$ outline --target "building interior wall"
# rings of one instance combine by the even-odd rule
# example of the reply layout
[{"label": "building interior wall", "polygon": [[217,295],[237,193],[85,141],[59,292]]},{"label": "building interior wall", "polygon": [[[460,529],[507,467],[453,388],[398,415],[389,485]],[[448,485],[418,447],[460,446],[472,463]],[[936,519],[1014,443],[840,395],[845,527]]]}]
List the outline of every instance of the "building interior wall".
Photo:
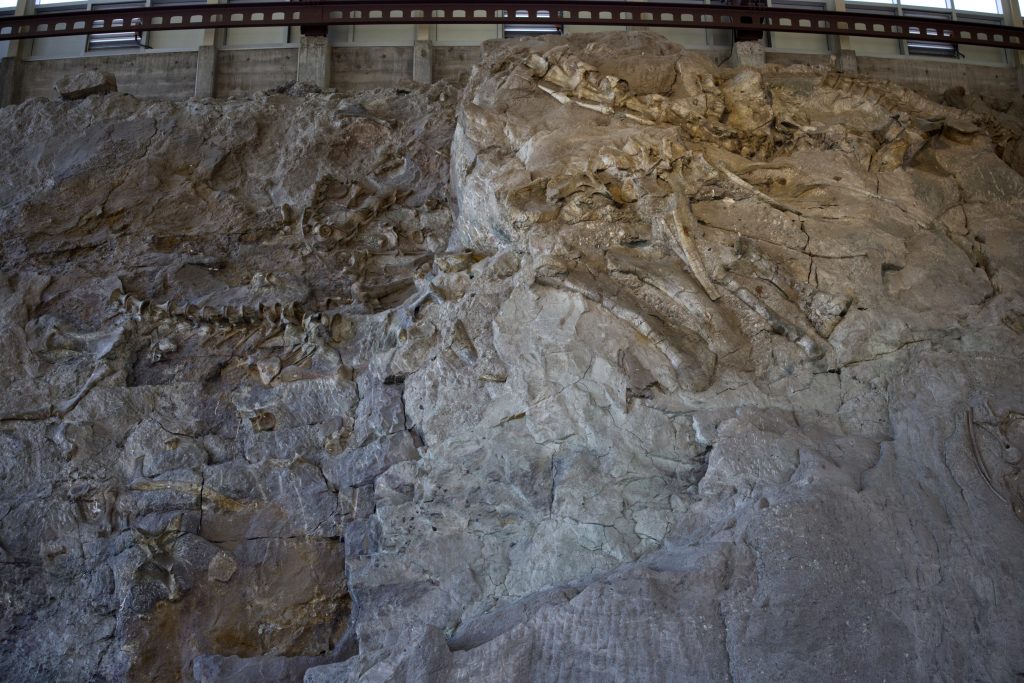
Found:
[{"label": "building interior wall", "polygon": [[[54,37],[32,40],[30,49],[20,51],[25,63],[16,99],[51,94],[54,75],[91,64],[105,65],[117,73],[127,64],[143,65],[149,81],[126,73],[119,81],[121,89],[142,96],[188,95],[197,75],[181,72],[187,63],[196,68],[199,45],[214,44],[216,49],[216,95],[240,94],[295,81],[301,32],[298,27],[242,27],[213,31],[198,29],[148,32],[143,38],[144,46],[125,50],[93,50],[85,36]],[[418,35],[415,24],[330,26],[330,86],[343,90],[396,84],[414,78],[413,47],[419,38],[428,39],[434,50],[428,70],[434,79],[457,77],[469,71],[483,42],[504,36],[502,24],[456,25],[431,25]],[[765,42],[769,60],[779,63],[826,63],[841,51],[855,54],[863,68],[890,78],[935,87],[943,81],[968,77],[975,88],[1017,88],[1019,56],[1009,51],[990,47],[960,45],[958,59],[909,55],[906,41],[863,37],[841,37],[795,32],[772,32]],[[729,30],[686,28],[658,28],[654,31],[688,48],[719,53],[730,48],[733,38]],[[639,30],[620,26],[564,25],[561,31],[570,34]],[[900,0],[886,6],[847,0],[853,11],[877,12],[887,7],[894,14],[903,12]],[[947,0],[946,15],[956,18],[955,0]],[[825,0],[826,8],[846,8],[842,0]],[[970,14],[962,18],[999,20],[1001,16]],[[172,69],[165,77],[153,76],[161,68]],[[211,44],[208,33],[217,34]]]}]

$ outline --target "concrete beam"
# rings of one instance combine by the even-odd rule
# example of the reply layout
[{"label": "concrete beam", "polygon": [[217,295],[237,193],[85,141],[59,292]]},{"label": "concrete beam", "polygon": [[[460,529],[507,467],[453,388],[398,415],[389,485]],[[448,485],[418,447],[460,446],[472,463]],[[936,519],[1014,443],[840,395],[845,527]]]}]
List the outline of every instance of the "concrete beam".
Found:
[{"label": "concrete beam", "polygon": [[331,49],[327,35],[311,35],[301,34],[298,52],[296,82],[314,85],[322,89],[326,89],[330,86],[331,78]]}]

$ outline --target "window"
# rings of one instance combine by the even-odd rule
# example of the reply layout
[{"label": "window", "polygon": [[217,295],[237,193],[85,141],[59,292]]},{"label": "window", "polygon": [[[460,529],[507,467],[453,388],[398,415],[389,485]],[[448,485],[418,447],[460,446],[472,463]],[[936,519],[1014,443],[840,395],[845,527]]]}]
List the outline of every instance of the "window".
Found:
[{"label": "window", "polygon": [[[543,35],[560,34],[562,30],[560,25],[550,24],[505,24],[503,32],[505,38],[528,36]],[[540,10],[537,14],[537,18],[551,18],[549,10]],[[516,17],[527,17],[529,16],[526,10],[517,10],[515,13]]]},{"label": "window", "polygon": [[134,48],[142,46],[141,35],[134,32],[114,32],[89,34],[86,47],[87,51]]},{"label": "window", "polygon": [[999,14],[1003,11],[999,0],[953,0],[953,5],[956,10],[964,12],[971,12]]},{"label": "window", "polygon": [[547,35],[554,35],[561,34],[562,30],[559,26],[553,25],[523,24],[506,24],[504,27],[504,37],[509,38],[526,36]]},{"label": "window", "polygon": [[[920,41],[922,40],[907,39],[907,50],[909,55],[924,56],[955,57],[962,56],[954,43],[950,42]],[[929,19],[948,20],[952,19],[952,12],[932,12],[917,10],[904,10],[903,16]],[[934,29],[924,29],[928,35],[938,37],[938,32]],[[915,28],[910,28],[910,35],[920,35],[920,30]]]},{"label": "window", "polygon": [[[109,28],[127,28],[128,30],[106,32],[89,34],[87,38],[86,51],[97,51],[143,47],[143,32],[130,30],[130,26],[112,26]],[[110,8],[145,7],[144,3],[136,2],[132,3],[119,2],[115,3],[92,4],[90,10],[98,10]]]},{"label": "window", "polygon": [[[1002,9],[1001,0],[891,0],[895,15],[911,18],[963,21],[1002,24]],[[966,56],[973,60],[1001,63],[1005,61],[1001,48],[982,48],[980,53],[978,46],[965,46],[962,52],[956,41],[956,37],[948,32],[943,36],[938,36],[935,29],[924,29],[933,37],[949,37],[949,42],[915,39],[915,35],[920,36],[920,28],[910,30],[910,37],[902,41],[888,41],[895,46],[903,45],[896,53],[923,56],[958,58],[965,58],[964,51],[970,54]],[[888,3],[884,0],[847,0],[851,12],[879,13],[883,11],[878,3]],[[878,44],[885,39],[854,38],[850,41],[873,41]]]},{"label": "window", "polygon": [[45,14],[49,12],[55,13],[85,11],[89,8],[87,2],[60,2],[60,3],[52,2],[45,4],[37,4],[36,14]]},{"label": "window", "polygon": [[[950,4],[949,0],[901,0],[899,4],[904,7],[917,7],[941,9],[950,9]],[[912,14],[905,12],[904,14],[908,16],[919,16],[916,14]]]}]

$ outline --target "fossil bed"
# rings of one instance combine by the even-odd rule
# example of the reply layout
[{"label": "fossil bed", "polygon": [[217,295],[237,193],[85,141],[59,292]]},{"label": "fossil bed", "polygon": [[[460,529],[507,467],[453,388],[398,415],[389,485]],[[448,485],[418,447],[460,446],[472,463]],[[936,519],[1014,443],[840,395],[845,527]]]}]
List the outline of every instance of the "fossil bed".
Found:
[{"label": "fossil bed", "polygon": [[871,681],[1016,681],[1024,672],[1024,151],[1021,101],[985,101],[961,89],[931,99],[892,84],[806,67],[729,70],[650,34],[628,33],[488,43],[468,82],[339,96],[298,87],[247,98],[174,102],[103,93],[75,101],[35,100],[0,110],[0,328],[0,677],[13,681]]}]

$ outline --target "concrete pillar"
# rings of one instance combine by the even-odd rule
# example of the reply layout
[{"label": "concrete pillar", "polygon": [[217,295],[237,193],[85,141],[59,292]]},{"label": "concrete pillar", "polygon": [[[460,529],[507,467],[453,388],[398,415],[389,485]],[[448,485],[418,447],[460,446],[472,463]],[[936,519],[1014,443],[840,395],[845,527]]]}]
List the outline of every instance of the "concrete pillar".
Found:
[{"label": "concrete pillar", "polygon": [[[25,58],[31,55],[32,39],[25,39],[23,40],[12,40],[0,42],[0,58]],[[15,16],[28,16],[34,14],[34,0],[17,0],[14,12]]]},{"label": "concrete pillar", "polygon": [[21,60],[16,57],[4,57],[0,59],[0,106],[5,106],[17,103],[19,99],[21,74]]},{"label": "concrete pillar", "polygon": [[430,85],[433,81],[433,50],[429,32],[429,25],[417,25],[413,56],[413,82]]},{"label": "concrete pillar", "polygon": [[764,44],[760,41],[738,41],[733,44],[732,53],[727,63],[729,67],[750,67],[760,69],[765,66],[765,51]]},{"label": "concrete pillar", "polygon": [[431,41],[421,41],[417,40],[414,47],[413,66],[413,79],[416,83],[429,84],[433,82],[433,68],[432,61],[433,53]]},{"label": "concrete pillar", "polygon": [[200,45],[198,49],[195,85],[195,98],[211,98],[215,96],[216,78],[217,48],[212,45]]},{"label": "concrete pillar", "polygon": [[858,70],[857,56],[855,51],[851,49],[841,49],[836,56],[836,67],[839,72],[843,73],[856,74]]},{"label": "concrete pillar", "polygon": [[330,86],[331,76],[331,49],[326,35],[311,35],[301,34],[298,53],[296,82],[314,85],[321,89],[326,89]]},{"label": "concrete pillar", "polygon": [[[24,40],[12,40],[0,42],[0,106],[4,106],[18,102],[20,98],[20,90],[22,66],[22,59],[30,56],[32,49],[32,40],[26,39]],[[26,16],[34,13],[34,3],[30,0],[17,0],[15,11],[15,16]]]},{"label": "concrete pillar", "polygon": [[1012,26],[1019,27],[1024,26],[1024,22],[1021,15],[1020,9],[1014,0],[1003,0],[1003,3],[1005,11],[1005,19],[1006,23]]},{"label": "concrete pillar", "polygon": [[[1018,50],[1007,50],[1011,67],[1016,70],[1018,89],[1019,93],[1024,94],[1024,51]],[[1019,27],[1024,26],[1020,9],[1016,0],[1002,0],[1004,11],[1005,23],[1012,26]]]},{"label": "concrete pillar", "polygon": [[[845,73],[856,73],[858,70],[856,54],[852,47],[849,36],[841,35],[837,36],[833,35],[831,42],[833,53],[836,57],[836,66],[838,71]],[[838,12],[846,12],[846,7],[845,0],[833,0],[834,10]]]},{"label": "concrete pillar", "polygon": [[[211,98],[215,96],[216,84],[217,48],[223,37],[223,29],[204,29],[201,43],[198,49],[194,96],[198,98]],[[207,0],[207,4],[221,4],[220,0]]]}]

